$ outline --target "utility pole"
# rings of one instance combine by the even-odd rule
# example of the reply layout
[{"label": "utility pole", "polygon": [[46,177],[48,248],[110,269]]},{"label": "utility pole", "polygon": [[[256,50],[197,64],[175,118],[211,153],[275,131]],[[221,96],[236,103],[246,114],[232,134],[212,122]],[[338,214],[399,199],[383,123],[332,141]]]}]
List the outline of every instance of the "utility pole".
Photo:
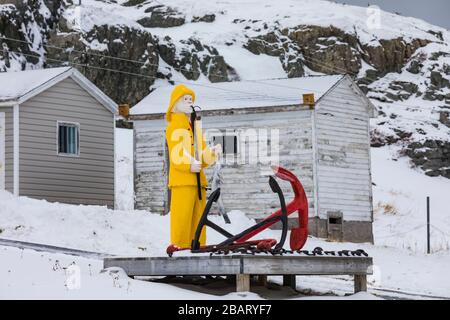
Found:
[{"label": "utility pole", "polygon": [[430,254],[430,198],[431,197],[427,196],[427,253]]}]

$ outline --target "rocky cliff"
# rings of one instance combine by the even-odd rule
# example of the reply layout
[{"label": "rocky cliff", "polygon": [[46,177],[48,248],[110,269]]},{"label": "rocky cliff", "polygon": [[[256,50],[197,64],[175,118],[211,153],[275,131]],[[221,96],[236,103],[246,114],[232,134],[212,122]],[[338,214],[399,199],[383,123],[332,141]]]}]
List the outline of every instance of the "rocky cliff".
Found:
[{"label": "rocky cliff", "polygon": [[0,0],[0,71],[10,71],[72,64],[118,103],[126,102],[134,104],[150,92],[151,88],[161,83],[187,80],[213,82],[248,79],[257,74],[265,74],[263,78],[280,77],[296,77],[320,74],[347,73],[353,75],[361,89],[377,104],[379,114],[372,125],[372,146],[377,147],[389,144],[400,146],[401,153],[410,157],[413,165],[418,166],[431,176],[441,175],[449,178],[450,158],[449,153],[450,129],[448,113],[450,109],[450,32],[419,20],[381,12],[379,26],[369,26],[365,9],[321,1],[299,1],[283,0],[275,6],[271,1],[250,1],[245,4],[237,2],[171,0],[162,2],[150,0],[82,0],[27,0]]}]

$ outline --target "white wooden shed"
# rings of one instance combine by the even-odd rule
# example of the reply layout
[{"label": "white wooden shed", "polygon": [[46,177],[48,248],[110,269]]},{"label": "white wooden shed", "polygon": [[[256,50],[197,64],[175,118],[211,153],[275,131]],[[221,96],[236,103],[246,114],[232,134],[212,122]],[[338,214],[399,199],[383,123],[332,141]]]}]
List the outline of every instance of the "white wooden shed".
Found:
[{"label": "white wooden shed", "polygon": [[[305,188],[309,201],[309,229],[311,234],[321,237],[359,242],[373,241],[372,228],[373,217],[369,130],[369,118],[373,115],[374,107],[349,76],[337,75],[255,81],[247,81],[207,84],[187,83],[197,94],[196,104],[202,108],[203,129],[207,132],[222,132],[225,138],[213,133],[207,138],[223,144],[227,160],[222,166],[223,179],[222,196],[226,210],[241,210],[251,217],[259,220],[279,207],[278,198],[271,192],[267,182],[268,163],[261,156],[255,161],[248,160],[243,153],[250,151],[256,142],[258,152],[278,144],[277,153],[279,164],[291,170],[298,176]],[[169,192],[167,188],[167,158],[164,132],[166,125],[164,116],[173,86],[168,85],[156,89],[131,110],[135,131],[135,207],[161,214],[167,213],[169,208]],[[262,136],[265,130],[267,137],[263,145],[249,138],[249,132]],[[314,94],[316,104],[312,107],[303,103],[303,94]],[[290,186],[284,183],[282,187],[288,200],[292,197]],[[236,160],[229,163],[230,156]]]}]

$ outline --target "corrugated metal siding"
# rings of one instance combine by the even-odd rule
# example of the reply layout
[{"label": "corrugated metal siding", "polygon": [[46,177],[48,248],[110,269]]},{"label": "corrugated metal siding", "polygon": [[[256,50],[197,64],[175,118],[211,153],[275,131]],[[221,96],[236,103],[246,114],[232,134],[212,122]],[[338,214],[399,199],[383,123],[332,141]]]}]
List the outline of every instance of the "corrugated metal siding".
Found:
[{"label": "corrugated metal siding", "polygon": [[13,164],[14,160],[13,155],[13,107],[0,107],[0,112],[5,112],[5,129],[6,127],[5,137],[5,189],[12,193],[13,191]]},{"label": "corrugated metal siding", "polygon": [[[311,126],[311,111],[305,111],[256,114],[243,114],[217,117],[213,116],[203,117],[204,130],[213,129],[229,130],[264,129],[279,129],[280,137],[280,164],[296,173],[304,186],[310,201],[310,215],[314,216],[314,196],[312,139]],[[166,168],[164,164],[165,154],[165,145],[164,136],[165,124],[163,120],[144,120],[135,122],[136,146],[136,208],[146,209],[156,213],[163,213],[166,197]],[[223,202],[227,210],[241,210],[256,218],[262,217],[280,207],[277,196],[270,189],[267,175],[262,175],[263,171],[267,172],[268,164],[258,162],[257,164],[229,165],[222,165],[223,182],[222,189]],[[293,196],[290,185],[282,181],[278,180],[285,194],[286,200],[290,201]],[[212,173],[212,168],[208,168],[206,172],[209,178]]]},{"label": "corrugated metal siding", "polygon": [[317,104],[315,116],[315,137],[317,145],[317,160],[318,202],[319,218],[327,219],[327,211],[343,211],[344,220],[372,221],[372,196],[370,166],[369,123],[369,109],[362,99],[357,96],[351,87],[349,80],[344,80]]},{"label": "corrugated metal siding", "polygon": [[[72,203],[94,204],[114,206],[114,130],[113,115],[83,89],[71,78],[67,78],[19,106],[20,135],[20,180],[19,189],[21,195],[61,202]],[[76,122],[80,124],[80,157],[57,156],[57,121],[63,121]]]}]

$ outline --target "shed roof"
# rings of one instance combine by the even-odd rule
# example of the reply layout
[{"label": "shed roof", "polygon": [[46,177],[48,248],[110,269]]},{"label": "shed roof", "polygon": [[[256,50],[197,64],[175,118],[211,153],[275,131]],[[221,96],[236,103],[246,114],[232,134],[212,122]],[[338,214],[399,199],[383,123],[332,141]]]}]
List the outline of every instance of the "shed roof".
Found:
[{"label": "shed roof", "polygon": [[[338,82],[345,76],[342,75],[333,75],[329,76],[315,76],[295,78],[290,78],[263,80],[254,80],[227,82],[213,83],[204,84],[191,82],[185,84],[196,92],[196,100],[195,104],[200,106],[204,110],[216,110],[238,108],[247,108],[277,106],[293,105],[302,103],[302,95],[308,93],[314,93],[316,101],[317,101]],[[131,110],[131,114],[135,115],[146,114],[154,114],[165,113],[169,103],[170,95],[173,89],[173,85],[162,86],[157,88],[137,104]]]},{"label": "shed roof", "polygon": [[71,67],[58,67],[45,69],[31,70],[12,72],[0,72],[0,105],[8,105],[19,104],[31,98],[57,83],[69,77],[75,81],[111,112],[117,113],[117,104],[112,100],[91,82],[79,72],[75,69]]}]

